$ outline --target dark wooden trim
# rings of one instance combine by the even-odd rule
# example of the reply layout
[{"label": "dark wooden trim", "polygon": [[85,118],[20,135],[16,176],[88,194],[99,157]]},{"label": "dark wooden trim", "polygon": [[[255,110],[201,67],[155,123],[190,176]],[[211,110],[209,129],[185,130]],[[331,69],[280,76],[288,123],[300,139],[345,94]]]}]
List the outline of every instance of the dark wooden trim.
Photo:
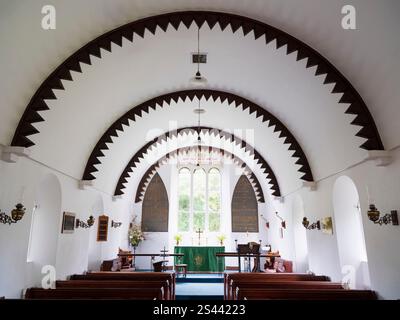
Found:
[{"label": "dark wooden trim", "polygon": [[[249,152],[254,158],[257,164],[260,164],[263,172],[271,181],[273,191],[276,192],[274,188],[278,185],[276,176],[268,163],[260,154],[256,149],[243,140],[228,132],[214,128],[201,126],[202,127],[188,127],[180,128],[176,130],[167,132],[155,138],[137,151],[128,163],[120,177],[115,191],[115,195],[122,195],[123,184],[126,182],[133,170],[140,161],[144,159],[146,153],[163,142],[178,136],[194,132],[198,134],[199,131],[203,133],[208,133],[211,135],[218,136],[222,139],[223,138],[241,147],[245,152]],[[254,180],[256,185],[260,184],[254,174],[254,177],[249,177]]]},{"label": "dark wooden trim", "polygon": [[145,18],[129,23],[103,34],[82,47],[69,57],[51,73],[34,94],[26,108],[15,131],[11,144],[13,146],[31,147],[35,144],[28,137],[39,132],[33,124],[44,120],[38,112],[48,110],[47,100],[58,99],[52,90],[56,89],[64,90],[62,80],[74,81],[70,71],[82,72],[80,63],[91,64],[91,56],[101,57],[101,48],[111,52],[111,42],[122,47],[122,37],[133,42],[134,35],[144,37],[146,30],[154,34],[157,27],[166,32],[169,25],[177,30],[181,24],[188,29],[193,22],[200,27],[206,22],[212,29],[217,23],[223,30],[229,25],[234,33],[241,28],[244,36],[253,31],[255,40],[265,35],[265,40],[267,44],[276,39],[276,47],[279,48],[286,45],[286,53],[289,54],[297,51],[297,61],[307,58],[306,69],[317,65],[315,76],[326,74],[324,84],[335,84],[332,93],[342,93],[339,103],[351,104],[344,113],[356,115],[351,124],[362,127],[355,135],[367,140],[359,147],[368,150],[383,150],[384,147],[374,120],[365,103],[357,91],[351,84],[328,60],[315,50],[303,42],[284,32],[269,25],[256,20],[241,16],[227,13],[207,11],[186,11],[182,12],[174,12]]},{"label": "dark wooden trim", "polygon": [[[217,152],[226,157],[231,159],[239,166],[244,169],[246,175],[254,189],[258,202],[263,203],[265,202],[265,200],[262,188],[257,178],[251,169],[242,159],[226,150],[208,146],[191,146],[179,148],[168,153],[150,166],[141,179],[137,188],[135,199],[135,203],[142,201],[147,187],[153,176],[157,173],[157,169],[165,163],[171,158],[181,153],[189,152],[193,150],[196,150],[212,152]],[[123,184],[127,183],[130,176],[128,173],[132,172],[132,168],[128,165],[120,177],[115,190],[115,195],[120,195],[124,194],[125,185]],[[281,196],[279,184],[276,179],[270,178],[275,176],[271,168],[269,173],[265,174],[267,180],[267,184],[271,184],[272,195],[277,196]]]},{"label": "dark wooden trim", "polygon": [[[308,181],[313,181],[313,175],[307,158],[299,143],[287,127],[277,118],[265,109],[251,101],[234,94],[221,91],[204,89],[199,89],[195,90],[184,90],[165,94],[142,103],[132,108],[113,123],[105,132],[96,144],[89,157],[83,175],[82,180],[95,180],[94,172],[98,171],[95,165],[101,164],[101,159],[104,155],[103,151],[108,149],[108,144],[113,143],[113,138],[118,138],[118,131],[123,132],[124,126],[128,126],[142,116],[142,112],[149,113],[151,109],[156,110],[157,106],[162,108],[166,105],[170,105],[172,101],[186,100],[203,99],[215,101],[220,100],[221,102],[228,101],[229,106],[233,106],[232,102],[234,102],[236,107],[240,107],[244,111],[248,109],[250,114],[254,113],[269,127],[273,127],[275,132],[280,132],[279,138],[284,138],[283,143],[289,145],[288,150],[295,152],[290,156],[298,159],[295,164],[299,165],[298,171],[302,173],[301,179]],[[132,161],[136,162],[158,138],[157,138],[142,147],[138,152],[138,158],[134,158]],[[222,132],[219,134],[230,139],[235,138],[227,132]],[[243,147],[248,148],[251,146],[247,144]],[[159,139],[165,140],[168,136]],[[243,144],[243,141],[237,142]]]}]

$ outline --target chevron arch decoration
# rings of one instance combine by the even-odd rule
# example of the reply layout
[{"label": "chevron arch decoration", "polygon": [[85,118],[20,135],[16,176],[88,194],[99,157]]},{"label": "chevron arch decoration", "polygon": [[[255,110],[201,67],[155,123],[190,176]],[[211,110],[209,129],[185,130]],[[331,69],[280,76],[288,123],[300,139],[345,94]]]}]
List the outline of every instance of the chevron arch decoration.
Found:
[{"label": "chevron arch decoration", "polygon": [[[260,182],[249,166],[241,159],[237,156],[226,150],[209,146],[190,146],[179,148],[168,153],[150,166],[141,179],[138,185],[135,198],[135,202],[137,203],[142,201],[147,187],[153,176],[157,173],[157,169],[174,157],[180,154],[187,153],[194,151],[217,153],[225,157],[225,158],[233,160],[233,162],[243,169],[245,174],[253,186],[258,202],[265,203],[265,199]],[[129,174],[133,170],[128,165],[119,178],[114,194],[115,196],[124,194],[125,185],[124,184],[128,182]],[[281,196],[279,185],[276,179],[274,180],[267,175],[265,179],[271,179],[271,181],[266,183],[271,184],[272,195],[279,197]],[[273,176],[275,175],[271,170]]]},{"label": "chevron arch decoration", "polygon": [[297,60],[307,59],[306,68],[317,66],[315,76],[326,74],[323,84],[335,84],[332,93],[343,93],[339,103],[351,104],[345,112],[356,116],[350,124],[362,127],[355,135],[367,140],[359,147],[368,150],[383,150],[384,147],[374,120],[365,103],[354,87],[328,60],[315,50],[300,40],[272,26],[250,18],[227,13],[207,11],[186,11],[182,12],[173,12],[141,19],[124,25],[106,33],[96,38],[79,49],[54,70],[40,86],[29,102],[20,120],[13,137],[11,144],[13,146],[31,147],[35,143],[28,137],[39,132],[33,124],[44,120],[38,112],[50,109],[45,100],[57,99],[52,89],[59,89],[64,90],[62,80],[74,81],[70,71],[82,72],[80,63],[91,65],[91,56],[101,57],[101,48],[111,52],[111,42],[121,47],[123,37],[132,43],[134,35],[144,38],[146,29],[154,35],[157,27],[166,32],[169,25],[177,30],[181,24],[188,29],[193,22],[199,27],[207,23],[211,30],[217,23],[224,31],[229,25],[234,33],[241,28],[244,35],[249,34],[252,30],[255,39],[265,36],[266,45],[275,39],[277,49],[286,45],[286,53],[289,54],[297,51]]},{"label": "chevron arch decoration", "polygon": [[[94,166],[101,163],[100,157],[104,157],[103,150],[108,150],[108,144],[113,142],[112,137],[118,137],[117,131],[124,131],[124,126],[130,126],[130,121],[134,122],[141,117],[143,112],[149,113],[151,109],[156,110],[157,106],[162,108],[165,104],[170,105],[172,101],[177,102],[180,100],[184,101],[187,99],[191,100],[203,98],[207,100],[211,99],[215,101],[219,99],[221,102],[228,101],[229,106],[234,102],[236,107],[241,107],[244,111],[248,109],[250,114],[256,113],[257,118],[260,118],[262,122],[266,122],[268,127],[274,127],[274,132],[280,132],[279,138],[285,138],[283,144],[289,144],[288,150],[293,151],[292,158],[299,158],[295,163],[301,166],[297,170],[303,174],[301,178],[306,181],[313,181],[313,175],[307,158],[299,143],[286,126],[277,118],[265,109],[249,100],[234,94],[221,91],[205,89],[198,89],[194,90],[186,90],[170,93],[151,99],[132,108],[118,119],[109,127],[96,144],[87,162],[83,175],[82,180],[95,180],[94,172],[99,170]],[[143,146],[139,153],[144,151],[154,142],[154,140]],[[231,134],[224,132],[220,132],[226,137]]]},{"label": "chevron arch decoration", "polygon": [[[280,192],[276,176],[267,161],[260,155],[258,151],[241,139],[226,131],[208,127],[187,127],[178,129],[175,131],[171,131],[159,136],[148,143],[137,151],[128,163],[121,175],[114,195],[122,195],[123,184],[127,182],[127,180],[138,162],[140,163],[140,159],[144,159],[145,154],[153,147],[156,147],[164,141],[179,136],[195,132],[198,134],[199,132],[203,132],[229,140],[236,145],[238,145],[246,152],[248,151],[253,157],[257,164],[261,165],[262,170],[268,179],[270,179],[271,188],[274,192],[274,196],[280,196]],[[223,151],[227,152],[229,151],[225,150]]]}]

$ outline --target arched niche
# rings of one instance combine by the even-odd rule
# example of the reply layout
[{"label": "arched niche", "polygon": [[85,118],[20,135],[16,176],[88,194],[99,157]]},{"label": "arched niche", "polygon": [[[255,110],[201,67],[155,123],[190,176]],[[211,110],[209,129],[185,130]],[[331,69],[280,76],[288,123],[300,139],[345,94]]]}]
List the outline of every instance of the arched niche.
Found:
[{"label": "arched niche", "polygon": [[304,273],[309,269],[308,252],[307,236],[306,231],[302,224],[302,220],[305,215],[304,210],[304,204],[302,199],[300,195],[296,195],[294,199],[292,204],[293,220],[294,244],[295,254],[295,262],[296,272]]},{"label": "arched niche", "polygon": [[253,188],[249,180],[245,175],[241,175],[235,187],[232,199],[232,203],[231,207],[232,213],[232,232],[252,232],[259,233],[258,212],[258,204],[256,196]]},{"label": "arched niche", "polygon": [[47,174],[40,182],[36,188],[35,203],[35,209],[33,214],[30,235],[27,260],[34,263],[35,267],[40,268],[45,265],[49,265],[56,266],[56,261],[58,237],[60,232],[60,222],[62,214],[61,209],[62,194],[60,182],[54,174]]},{"label": "arched niche", "polygon": [[344,176],[340,176],[335,182],[333,189],[333,203],[336,232],[336,236],[338,247],[339,258],[344,282],[349,282],[350,287],[359,289],[369,287],[370,283],[368,266],[364,235],[359,202],[359,195],[356,186],[350,177]]},{"label": "arched niche", "polygon": [[168,224],[169,204],[167,191],[163,182],[159,174],[157,172],[153,177],[151,181],[146,190],[143,201],[142,208],[142,230],[149,232],[168,232]]},{"label": "arched niche", "polygon": [[90,213],[92,215],[95,217],[96,221],[95,225],[89,229],[90,234],[89,236],[88,259],[88,270],[99,270],[102,258],[101,257],[101,245],[97,241],[97,225],[98,217],[105,212],[103,199],[101,194],[96,194],[93,201]]}]

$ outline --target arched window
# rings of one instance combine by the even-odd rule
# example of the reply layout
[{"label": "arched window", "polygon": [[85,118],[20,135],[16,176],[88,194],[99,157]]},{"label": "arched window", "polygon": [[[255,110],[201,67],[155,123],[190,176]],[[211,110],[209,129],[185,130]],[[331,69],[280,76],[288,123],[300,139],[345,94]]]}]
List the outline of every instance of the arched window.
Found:
[{"label": "arched window", "polygon": [[190,168],[184,167],[179,170],[178,183],[178,197],[179,201],[178,210],[178,219],[177,223],[179,232],[194,232],[200,229],[202,232],[216,232],[220,231],[221,223],[221,178],[220,171],[214,167],[208,170],[208,168],[196,167]]},{"label": "arched window", "polygon": [[209,230],[211,232],[216,232],[220,230],[220,222],[221,200],[221,181],[219,169],[213,168],[209,170],[208,177],[208,210],[209,216],[208,214],[209,220],[208,218]]},{"label": "arched window", "polygon": [[179,170],[178,194],[179,203],[178,208],[178,231],[185,232],[189,231],[190,227],[191,190],[191,171],[187,168],[183,168]]},{"label": "arched window", "polygon": [[204,169],[196,169],[193,174],[193,226],[194,230],[205,230],[206,193],[206,174]]}]

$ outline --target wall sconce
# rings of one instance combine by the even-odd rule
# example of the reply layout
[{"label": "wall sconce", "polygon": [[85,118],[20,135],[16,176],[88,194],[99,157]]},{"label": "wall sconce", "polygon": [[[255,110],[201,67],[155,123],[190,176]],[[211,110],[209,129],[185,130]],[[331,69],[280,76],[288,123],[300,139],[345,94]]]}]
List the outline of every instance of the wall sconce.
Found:
[{"label": "wall sconce", "polygon": [[87,229],[85,228],[89,228],[94,225],[95,220],[93,216],[90,216],[88,220],[86,221],[88,222],[85,222],[79,219],[76,219],[76,228],[80,228],[79,227],[83,228]]},{"label": "wall sconce", "polygon": [[389,213],[384,215],[385,216],[380,217],[380,212],[376,207],[374,204],[369,204],[369,209],[367,213],[369,219],[376,224],[383,225],[381,224],[386,224],[399,225],[398,216],[397,210],[392,210],[390,214]]},{"label": "wall sconce", "polygon": [[20,203],[19,203],[15,206],[16,208],[11,211],[11,216],[8,215],[3,212],[0,211],[0,222],[4,224],[8,224],[7,223],[10,225],[13,223],[15,223],[22,219],[23,215],[24,216],[26,208],[25,210],[24,206]]},{"label": "wall sconce", "polygon": [[117,228],[121,226],[122,224],[122,222],[116,222],[113,220],[112,219],[111,226],[112,227]]},{"label": "wall sconce", "polygon": [[285,220],[281,217],[279,216],[278,212],[276,212],[276,216],[281,220],[281,227],[284,229],[286,229],[286,224]]},{"label": "wall sconce", "polygon": [[309,219],[308,221],[307,217],[304,217],[302,223],[305,228],[309,230],[317,229],[320,230],[321,228],[320,221],[318,220],[315,222],[311,224],[310,225]]}]

